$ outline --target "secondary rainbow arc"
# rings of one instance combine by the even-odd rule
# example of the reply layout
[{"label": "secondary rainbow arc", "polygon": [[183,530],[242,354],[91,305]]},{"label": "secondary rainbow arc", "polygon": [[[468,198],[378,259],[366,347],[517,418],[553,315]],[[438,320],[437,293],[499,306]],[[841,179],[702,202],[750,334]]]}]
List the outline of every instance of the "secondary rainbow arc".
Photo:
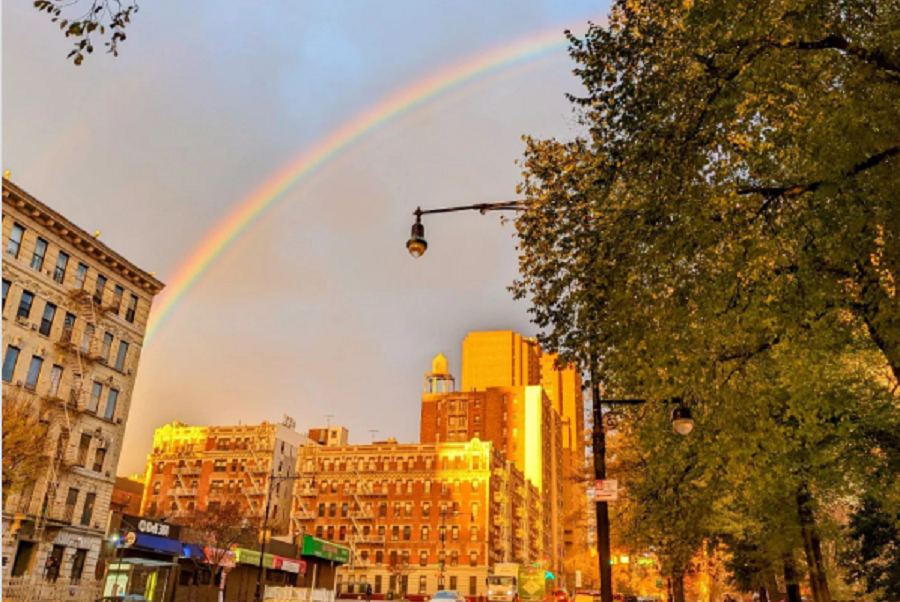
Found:
[{"label": "secondary rainbow arc", "polygon": [[461,61],[435,74],[419,80],[389,96],[377,104],[361,112],[296,157],[275,173],[227,214],[203,239],[167,279],[168,284],[155,303],[147,327],[145,343],[149,343],[178,303],[228,247],[235,243],[237,239],[290,189],[312,174],[323,165],[336,157],[362,137],[433,99],[462,85],[523,62],[535,59],[566,48],[566,39],[561,28],[531,35]]}]

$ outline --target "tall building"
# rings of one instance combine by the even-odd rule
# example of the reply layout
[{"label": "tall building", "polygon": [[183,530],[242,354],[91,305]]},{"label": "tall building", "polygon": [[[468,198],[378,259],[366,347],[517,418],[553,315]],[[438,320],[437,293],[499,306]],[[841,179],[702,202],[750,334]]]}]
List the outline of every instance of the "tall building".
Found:
[{"label": "tall building", "polygon": [[399,593],[430,594],[439,589],[457,589],[469,595],[484,594],[486,574],[496,562],[531,563],[541,561],[543,515],[540,492],[490,443],[474,439],[464,442],[401,444],[393,440],[365,445],[306,446],[300,453],[298,472],[303,478],[296,484],[292,520],[293,535],[308,534],[351,546],[351,562],[341,569],[341,581],[364,581],[372,585],[374,594]]},{"label": "tall building", "polygon": [[8,496],[3,508],[2,572],[7,587],[4,594],[11,599],[34,596],[61,599],[88,595],[97,584],[95,577],[104,534],[148,316],[154,296],[162,290],[164,284],[98,240],[99,233],[91,235],[8,180],[3,180],[3,287],[2,291],[3,399],[21,399],[34,405],[48,434],[34,446],[47,457],[46,468]]},{"label": "tall building", "polygon": [[[299,451],[307,444],[308,438],[294,430],[294,421],[286,417],[283,423],[262,423],[258,425],[224,426],[190,426],[176,421],[155,430],[153,452],[148,457],[141,510],[143,514],[153,517],[188,518],[195,512],[209,510],[229,504],[238,504],[247,518],[259,518],[263,516],[269,490],[269,476],[294,476]],[[292,485],[290,481],[275,481],[271,492],[270,525],[276,531],[287,532],[290,515]]]},{"label": "tall building", "polygon": [[564,559],[583,552],[587,546],[585,531],[588,508],[582,475],[585,463],[584,430],[584,411],[580,374],[573,367],[556,367],[556,355],[543,353],[537,342],[511,331],[469,332],[463,343],[462,391],[457,392],[443,356],[438,356],[426,377],[422,400],[420,437],[423,442],[465,441],[474,437],[493,442],[507,459],[515,463],[529,481],[542,492],[545,510],[545,556],[556,571],[564,569]]}]

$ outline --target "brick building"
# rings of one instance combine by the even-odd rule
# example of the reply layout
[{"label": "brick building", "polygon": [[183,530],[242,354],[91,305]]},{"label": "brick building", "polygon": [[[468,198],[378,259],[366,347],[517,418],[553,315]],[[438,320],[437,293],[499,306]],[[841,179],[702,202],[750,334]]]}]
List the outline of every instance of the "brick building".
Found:
[{"label": "brick building", "polygon": [[133,478],[116,477],[111,499],[110,510],[122,514],[139,515],[143,496],[144,484],[142,480],[136,480],[137,475]]},{"label": "brick building", "polygon": [[442,354],[438,356],[426,377],[422,399],[420,437],[422,442],[465,441],[474,437],[493,442],[507,459],[515,463],[529,481],[541,491],[546,519],[544,550],[554,572],[565,569],[565,559],[585,552],[588,509],[585,486],[582,477],[585,463],[584,414],[580,374],[571,367],[556,367],[556,355],[543,353],[537,342],[510,331],[470,332],[463,342],[461,391],[454,391],[455,381]]},{"label": "brick building", "polygon": [[[155,430],[153,452],[148,455],[141,512],[147,516],[181,518],[188,517],[194,512],[228,504],[240,504],[247,517],[263,517],[269,485],[269,477],[273,470],[276,476],[294,475],[299,451],[307,442],[307,437],[295,431],[293,420],[286,417],[283,423],[262,423],[258,425],[226,426],[190,426],[178,421]],[[270,526],[276,531],[287,531],[290,513],[292,481],[275,481],[270,514]]]},{"label": "brick building", "polygon": [[413,594],[430,594],[440,588],[458,589],[469,595],[483,594],[489,567],[498,562],[536,562],[542,558],[542,513],[540,492],[490,443],[476,440],[430,444],[400,444],[393,440],[369,445],[308,446],[301,452],[298,470],[305,478],[297,482],[291,520],[293,535],[305,533],[351,546],[351,563],[341,570],[341,581],[364,581],[371,584],[375,594],[404,591]]},{"label": "brick building", "polygon": [[110,248],[91,235],[5,178],[3,188],[3,397],[23,399],[34,405],[48,430],[47,438],[36,443],[49,458],[46,470],[38,478],[10,494],[3,508],[3,574],[7,597],[40,596],[59,599],[86,598],[92,595],[97,565],[106,524],[147,321],[154,296],[164,287],[162,283]]}]

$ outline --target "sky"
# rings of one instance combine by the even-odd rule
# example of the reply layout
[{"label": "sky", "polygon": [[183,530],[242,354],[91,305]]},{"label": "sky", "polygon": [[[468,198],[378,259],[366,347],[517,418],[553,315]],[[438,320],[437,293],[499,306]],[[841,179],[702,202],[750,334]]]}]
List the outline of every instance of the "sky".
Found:
[{"label": "sky", "polygon": [[[405,250],[414,209],[513,200],[521,178],[522,134],[570,139],[583,132],[564,94],[582,90],[565,51],[558,51],[470,82],[373,131],[289,191],[214,263],[178,304],[142,352],[118,474],[142,473],[155,428],[175,420],[194,425],[252,423],[292,416],[301,431],[330,422],[348,427],[352,443],[388,438],[417,441],[422,380],[436,354],[443,351],[458,377],[462,340],[468,331],[510,329],[534,336],[525,301],[514,301],[508,289],[518,273],[514,227],[495,214],[462,213],[425,218],[428,253],[413,260]],[[117,58],[96,51],[78,68],[65,59],[72,43],[28,2],[2,4],[2,166],[16,183],[88,231],[102,230],[101,240],[164,282],[227,213],[298,155],[380,100],[436,72],[502,45],[551,29],[584,31],[588,20],[601,21],[607,2],[531,0],[486,2],[237,0],[141,3]]]}]

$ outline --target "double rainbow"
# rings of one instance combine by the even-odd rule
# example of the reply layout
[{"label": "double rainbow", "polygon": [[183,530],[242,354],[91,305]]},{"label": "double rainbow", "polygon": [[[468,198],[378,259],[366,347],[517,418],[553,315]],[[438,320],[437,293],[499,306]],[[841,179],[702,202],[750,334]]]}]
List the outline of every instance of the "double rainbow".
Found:
[{"label": "double rainbow", "polygon": [[418,81],[398,91],[374,106],[362,112],[302,153],[273,175],[225,216],[203,239],[167,279],[168,284],[155,303],[147,327],[145,343],[149,342],[178,303],[221,255],[232,244],[291,188],[312,174],[325,163],[337,157],[362,137],[437,97],[474,80],[566,48],[567,42],[561,28],[531,35],[459,62],[442,71]]}]

